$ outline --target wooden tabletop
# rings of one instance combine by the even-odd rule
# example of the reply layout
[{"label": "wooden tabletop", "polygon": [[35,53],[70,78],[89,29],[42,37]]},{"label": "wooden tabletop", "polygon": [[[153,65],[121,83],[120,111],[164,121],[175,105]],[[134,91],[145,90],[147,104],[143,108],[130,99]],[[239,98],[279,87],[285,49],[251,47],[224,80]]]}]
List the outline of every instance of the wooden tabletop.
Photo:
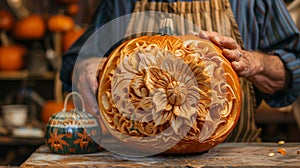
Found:
[{"label": "wooden tabletop", "polygon": [[265,167],[300,167],[300,143],[286,143],[282,144],[276,143],[223,143],[205,153],[189,155],[160,155],[145,157],[134,158],[122,156],[103,150],[96,153],[75,155],[62,155],[51,153],[49,149],[44,145],[38,148],[21,166],[23,168],[32,167],[62,167],[60,168],[69,167],[144,167]]}]

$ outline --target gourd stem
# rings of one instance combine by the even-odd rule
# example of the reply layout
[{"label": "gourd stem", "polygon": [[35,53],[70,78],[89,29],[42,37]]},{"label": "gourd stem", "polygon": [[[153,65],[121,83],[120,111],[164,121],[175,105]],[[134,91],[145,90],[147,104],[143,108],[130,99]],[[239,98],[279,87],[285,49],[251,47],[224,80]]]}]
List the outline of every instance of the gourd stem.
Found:
[{"label": "gourd stem", "polygon": [[72,92],[68,94],[65,99],[64,103],[64,107],[63,111],[66,112],[68,99],[69,99],[71,95],[77,95],[81,101],[82,105],[82,111],[85,112],[85,106],[84,101],[81,95],[77,92]]},{"label": "gourd stem", "polygon": [[164,35],[175,35],[174,28],[173,19],[171,18],[165,18],[161,21],[160,25],[159,34]]}]

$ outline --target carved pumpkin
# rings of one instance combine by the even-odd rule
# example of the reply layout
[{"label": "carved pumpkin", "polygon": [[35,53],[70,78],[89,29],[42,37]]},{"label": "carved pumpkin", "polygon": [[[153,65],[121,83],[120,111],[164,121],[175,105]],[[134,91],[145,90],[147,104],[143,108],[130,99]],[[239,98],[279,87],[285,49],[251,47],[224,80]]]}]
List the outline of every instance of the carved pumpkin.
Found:
[{"label": "carved pumpkin", "polygon": [[139,37],[128,41],[119,46],[110,54],[106,63],[99,74],[98,102],[103,121],[109,133],[121,144],[127,148],[137,151],[158,152],[165,154],[179,154],[201,152],[206,151],[224,141],[237,122],[240,112],[241,100],[239,80],[231,65],[222,54],[222,51],[211,42],[192,36],[164,36],[157,35]]},{"label": "carved pumpkin", "polygon": [[30,15],[16,22],[13,30],[13,34],[15,38],[25,40],[30,40],[39,39],[43,37],[45,33],[46,29],[46,25],[44,19],[41,17],[43,16],[35,15]]},{"label": "carved pumpkin", "polygon": [[[96,142],[100,142],[101,133],[101,129],[97,119],[91,114],[86,111],[82,97],[76,92],[72,92],[67,95],[64,105],[64,107],[61,111],[56,113],[51,116],[47,124],[46,132],[45,136],[46,140],[46,143],[51,151],[55,153],[62,154],[78,154],[89,153],[98,151],[101,147]],[[67,110],[67,104],[68,98],[72,95],[76,95],[80,97],[82,104],[82,110],[76,109]]]}]

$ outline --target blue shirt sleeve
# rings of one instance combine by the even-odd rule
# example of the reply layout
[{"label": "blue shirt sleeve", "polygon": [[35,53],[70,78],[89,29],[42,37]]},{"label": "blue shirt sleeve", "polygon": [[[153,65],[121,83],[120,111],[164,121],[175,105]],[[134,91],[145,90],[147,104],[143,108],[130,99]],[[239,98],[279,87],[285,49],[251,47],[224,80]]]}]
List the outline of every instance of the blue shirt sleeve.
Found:
[{"label": "blue shirt sleeve", "polygon": [[[136,0],[128,0],[124,1],[116,0],[103,0],[101,2],[96,10],[86,31],[70,48],[67,52],[62,55],[62,67],[60,71],[60,78],[63,84],[63,90],[67,91],[68,92],[72,91],[72,72],[78,58],[80,51],[89,38],[90,37],[100,28],[107,23],[121,16],[131,13],[133,10]],[[91,56],[97,56],[95,55],[88,55]],[[96,53],[94,54],[98,54],[100,53]]]},{"label": "blue shirt sleeve", "polygon": [[248,0],[242,1],[234,0],[230,0],[235,17],[244,42],[245,49],[250,50],[256,50],[279,56],[285,65],[285,67],[291,78],[291,82],[289,87],[272,95],[262,93],[256,90],[256,95],[263,99],[265,99],[268,104],[274,107],[280,107],[290,105],[300,94],[300,38],[299,31],[293,21],[285,6],[284,2],[280,0]]}]

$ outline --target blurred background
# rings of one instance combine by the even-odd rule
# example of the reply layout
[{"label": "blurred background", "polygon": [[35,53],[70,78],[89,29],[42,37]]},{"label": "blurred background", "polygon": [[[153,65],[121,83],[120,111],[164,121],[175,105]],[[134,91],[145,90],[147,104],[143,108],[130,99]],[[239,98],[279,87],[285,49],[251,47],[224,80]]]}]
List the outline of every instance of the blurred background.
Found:
[{"label": "blurred background", "polygon": [[[100,0],[44,0],[40,1],[32,0],[1,0],[0,5],[0,96],[0,166],[17,166],[23,163],[38,146],[45,144],[44,133],[45,126],[51,114],[62,110],[62,99],[65,95],[61,90],[61,84],[58,78],[58,74],[61,56],[70,46],[85,30]],[[258,126],[262,128],[262,141],[275,142],[280,140],[292,142],[300,141],[300,133],[295,114],[299,108],[297,104],[279,109],[271,108],[263,103],[258,110],[256,114],[257,122]]]},{"label": "blurred background", "polygon": [[25,161],[38,146],[45,144],[44,133],[45,126],[51,114],[62,110],[63,93],[61,91],[61,84],[58,78],[58,73],[60,65],[61,54],[67,50],[70,46],[84,31],[95,9],[100,1],[96,0],[44,0],[40,1],[32,0],[1,0],[0,3],[0,104],[0,166],[18,166]]}]

